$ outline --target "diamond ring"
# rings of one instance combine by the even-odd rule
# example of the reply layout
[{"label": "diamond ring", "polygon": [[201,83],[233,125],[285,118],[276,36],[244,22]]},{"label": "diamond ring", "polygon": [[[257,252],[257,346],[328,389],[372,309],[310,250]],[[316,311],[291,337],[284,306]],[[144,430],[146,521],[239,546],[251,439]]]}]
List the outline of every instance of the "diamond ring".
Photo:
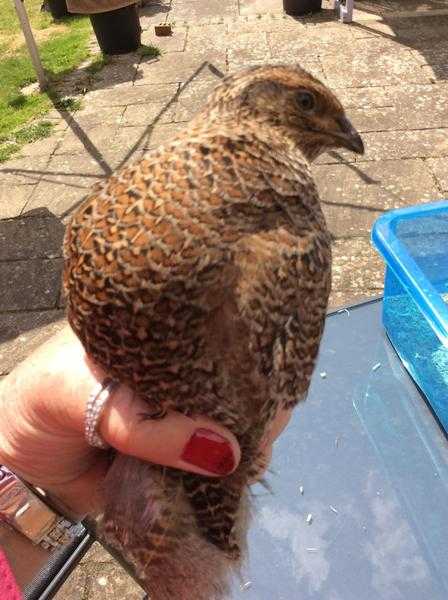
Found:
[{"label": "diamond ring", "polygon": [[120,383],[110,378],[106,378],[102,382],[97,384],[89,396],[86,407],[85,420],[85,437],[87,441],[91,446],[103,449],[109,448],[109,445],[102,439],[97,430],[102,413],[107,402]]}]

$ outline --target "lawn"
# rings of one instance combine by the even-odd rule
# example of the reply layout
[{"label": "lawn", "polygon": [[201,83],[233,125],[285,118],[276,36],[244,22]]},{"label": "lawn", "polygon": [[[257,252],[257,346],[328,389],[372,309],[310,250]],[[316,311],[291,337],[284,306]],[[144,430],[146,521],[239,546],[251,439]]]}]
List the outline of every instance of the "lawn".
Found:
[{"label": "lawn", "polygon": [[[0,161],[5,160],[25,143],[50,134],[51,128],[47,122],[28,124],[30,121],[46,113],[58,99],[51,93],[36,93],[29,95],[22,94],[21,89],[28,84],[36,81],[36,76],[26,49],[18,20],[11,0],[0,0]],[[49,14],[39,11],[43,0],[26,0],[26,7],[39,49],[44,67],[51,78],[55,79],[74,69],[89,56],[88,44],[91,33],[90,20],[85,17],[72,17],[55,23]]]},{"label": "lawn", "polygon": [[[51,122],[45,120],[44,115],[53,106],[67,110],[76,110],[80,104],[79,100],[68,98],[61,99],[50,89],[45,93],[23,94],[23,88],[37,80],[36,75],[27,51],[12,0],[0,0],[0,162],[7,160],[26,143],[50,135],[52,127]],[[92,32],[89,18],[84,16],[71,17],[55,22],[49,14],[40,10],[42,0],[26,0],[26,7],[43,65],[52,82],[75,69],[89,57],[89,42]],[[109,59],[99,53],[86,68],[92,75],[102,69]],[[160,52],[155,46],[141,46],[139,51],[141,55],[159,56]]]}]

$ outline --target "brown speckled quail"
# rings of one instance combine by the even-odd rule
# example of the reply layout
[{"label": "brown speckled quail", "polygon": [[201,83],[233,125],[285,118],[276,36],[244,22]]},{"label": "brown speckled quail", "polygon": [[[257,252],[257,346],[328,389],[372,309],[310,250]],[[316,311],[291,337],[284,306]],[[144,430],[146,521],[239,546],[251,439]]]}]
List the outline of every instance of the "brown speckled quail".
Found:
[{"label": "brown speckled quail", "polygon": [[233,475],[217,480],[160,467],[117,455],[105,483],[108,502],[101,527],[103,538],[127,560],[153,600],[209,600],[223,597],[228,566],[238,562],[246,528],[248,479],[257,471],[259,441],[279,407],[292,407],[306,395],[317,355],[330,289],[331,242],[308,163],[325,150],[341,146],[362,154],[362,141],[345,116],[341,103],[324,85],[298,66],[266,66],[248,69],[222,80],[201,112],[176,137],[98,185],[75,214],[66,233],[64,282],[70,323],[87,351],[111,376],[129,385],[148,402],[150,413],[173,408],[189,415],[204,414],[232,429],[242,447],[242,461]]}]

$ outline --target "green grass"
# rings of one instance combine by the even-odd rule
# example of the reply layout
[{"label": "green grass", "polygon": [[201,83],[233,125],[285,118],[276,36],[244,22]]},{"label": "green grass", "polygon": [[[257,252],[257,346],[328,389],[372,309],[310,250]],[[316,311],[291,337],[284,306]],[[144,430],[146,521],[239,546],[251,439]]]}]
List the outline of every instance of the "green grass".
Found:
[{"label": "green grass", "polygon": [[51,133],[53,128],[53,124],[48,121],[40,121],[42,122],[35,123],[20,129],[16,131],[13,137],[15,142],[19,144],[23,144],[35,141],[42,138],[48,137]]},{"label": "green grass", "polygon": [[82,107],[82,103],[80,99],[68,97],[64,98],[59,98],[54,95],[53,100],[54,107],[59,110],[73,112],[80,110]]},{"label": "green grass", "polygon": [[6,137],[0,136],[0,163],[6,161],[17,152],[18,152],[23,145],[49,136],[52,132],[53,128],[53,124],[48,121],[42,121],[38,122],[34,122],[14,131],[13,133]]},{"label": "green grass", "polygon": [[[20,28],[11,0],[0,0],[0,45],[2,52],[0,62],[0,139],[1,145],[0,160],[27,141],[20,132],[24,131],[22,127],[31,120],[43,115],[58,101],[53,92],[24,95],[21,91],[25,86],[36,81],[36,76],[26,48],[22,41]],[[91,34],[90,21],[85,17],[69,18],[54,23],[48,14],[40,12],[41,0],[28,0],[26,5],[32,26],[37,39],[42,62],[50,80],[56,80],[74,69],[89,56],[88,42]],[[65,110],[77,109],[68,102]],[[37,131],[44,132],[38,125]]]},{"label": "green grass", "polygon": [[100,71],[104,66],[110,62],[110,57],[101,53],[100,52],[97,56],[86,69],[89,73],[94,74]]},{"label": "green grass", "polygon": [[10,158],[20,150],[20,146],[19,145],[14,143],[9,143],[11,144],[0,144],[0,163],[6,161]]},{"label": "green grass", "polygon": [[44,67],[52,77],[59,76],[72,70],[82,62],[89,57],[88,43],[91,32],[90,22],[87,18],[81,17],[71,18],[60,21],[68,26],[68,32],[61,34],[55,34],[55,36],[40,44],[40,54]]},{"label": "green grass", "polygon": [[[49,135],[49,124],[38,123],[29,125],[31,121],[42,116],[53,107],[68,111],[74,111],[80,109],[80,101],[72,98],[60,99],[51,88],[45,93],[24,94],[21,90],[28,85],[36,81],[36,75],[24,43],[23,38],[12,0],[0,0],[0,162],[6,160],[25,143]],[[89,57],[88,43],[92,32],[88,17],[71,17],[54,22],[49,14],[40,11],[42,0],[26,0],[26,6],[31,25],[37,41],[42,62],[50,81],[54,81],[72,71]],[[98,73],[109,61],[109,57],[100,54],[87,69],[91,74]],[[155,57],[160,56],[160,50],[153,46],[142,46],[139,51],[141,55]]]},{"label": "green grass", "polygon": [[154,46],[150,45],[142,45],[139,50],[140,55],[142,56],[146,56],[157,57],[161,55],[161,53],[160,49]]},{"label": "green grass", "polygon": [[[14,3],[10,0],[0,0],[0,34],[20,32],[21,28],[15,12]],[[31,0],[26,2],[27,13],[33,28],[39,29],[43,29],[49,26],[52,21],[51,17],[48,13],[40,11],[42,1]]]}]

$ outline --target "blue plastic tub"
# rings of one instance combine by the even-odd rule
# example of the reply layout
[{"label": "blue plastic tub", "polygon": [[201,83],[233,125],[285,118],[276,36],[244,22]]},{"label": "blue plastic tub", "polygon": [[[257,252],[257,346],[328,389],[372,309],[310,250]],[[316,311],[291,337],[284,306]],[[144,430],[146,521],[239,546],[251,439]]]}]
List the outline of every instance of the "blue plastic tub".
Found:
[{"label": "blue plastic tub", "polygon": [[448,433],[448,200],[388,212],[377,220],[372,230],[372,241],[384,258],[386,266],[383,312],[383,324],[392,343],[408,371],[424,393],[444,428]]}]

